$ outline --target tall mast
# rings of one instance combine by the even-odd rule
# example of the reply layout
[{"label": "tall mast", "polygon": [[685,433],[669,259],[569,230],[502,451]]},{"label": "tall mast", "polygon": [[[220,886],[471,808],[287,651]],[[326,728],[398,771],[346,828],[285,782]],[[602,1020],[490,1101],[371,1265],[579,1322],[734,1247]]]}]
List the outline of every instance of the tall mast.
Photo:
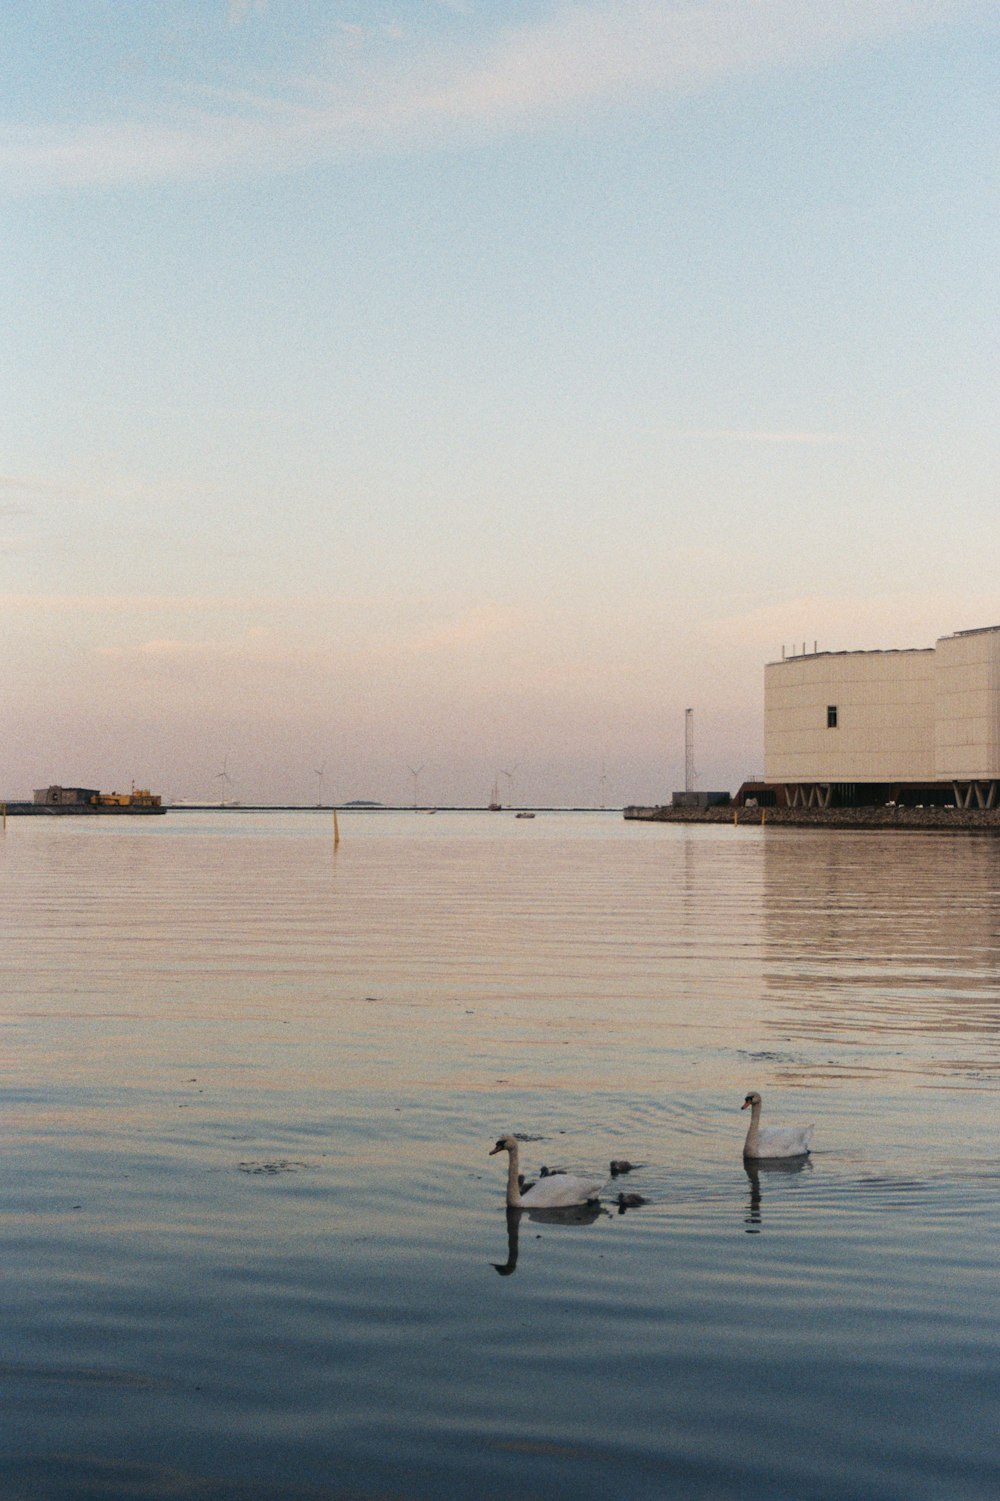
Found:
[{"label": "tall mast", "polygon": [[696,775],[694,756],[694,731],[693,708],[687,708],[685,712],[685,791],[689,793],[695,791]]}]

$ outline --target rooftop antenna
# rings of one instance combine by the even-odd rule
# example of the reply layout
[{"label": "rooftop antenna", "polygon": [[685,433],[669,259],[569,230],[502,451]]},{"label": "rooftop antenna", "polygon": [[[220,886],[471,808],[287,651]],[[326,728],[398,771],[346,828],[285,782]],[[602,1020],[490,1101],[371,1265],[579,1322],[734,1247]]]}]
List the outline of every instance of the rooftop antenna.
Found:
[{"label": "rooftop antenna", "polygon": [[418,793],[419,783],[419,776],[426,766],[422,765],[417,768],[409,768],[413,781],[413,805],[414,811],[418,807],[419,799]]},{"label": "rooftop antenna", "polygon": [[694,731],[693,708],[688,707],[685,712],[685,791],[689,793],[695,791],[696,775],[694,756]]},{"label": "rooftop antenna", "polygon": [[514,767],[509,770],[505,770],[501,768],[501,774],[508,779],[508,797],[509,805],[513,807],[513,784],[514,774],[518,768],[518,764],[516,762]]},{"label": "rooftop antenna", "polygon": [[323,782],[326,764],[325,759],[321,766],[315,769],[315,773],[318,783],[318,796],[317,807],[323,807]]}]

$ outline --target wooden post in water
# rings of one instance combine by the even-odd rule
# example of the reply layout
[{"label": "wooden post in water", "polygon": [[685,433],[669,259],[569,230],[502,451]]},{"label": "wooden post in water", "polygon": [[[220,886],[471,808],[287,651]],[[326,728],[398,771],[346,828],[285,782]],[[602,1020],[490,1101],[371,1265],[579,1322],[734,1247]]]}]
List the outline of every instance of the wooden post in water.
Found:
[{"label": "wooden post in water", "polygon": [[333,808],[333,822],[334,844],[335,849],[339,846],[340,836],[338,816],[336,808]]}]

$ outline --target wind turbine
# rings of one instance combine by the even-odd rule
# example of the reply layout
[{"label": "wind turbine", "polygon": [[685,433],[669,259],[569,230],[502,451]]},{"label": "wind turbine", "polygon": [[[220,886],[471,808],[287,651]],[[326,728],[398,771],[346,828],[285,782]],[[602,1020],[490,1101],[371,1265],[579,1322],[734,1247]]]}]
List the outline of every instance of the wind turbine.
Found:
[{"label": "wind turbine", "polygon": [[607,781],[606,764],[602,761],[600,778],[599,782],[600,788],[600,807],[603,811],[606,805],[606,785]]},{"label": "wind turbine", "polygon": [[318,781],[318,796],[317,807],[323,807],[323,780],[325,772],[325,759],[321,766],[315,769],[315,774]]},{"label": "wind turbine", "polygon": [[220,780],[222,784],[221,793],[221,805],[225,806],[229,800],[227,794],[231,782],[231,778],[228,772],[228,755],[225,755],[221,771],[215,774],[215,780]]},{"label": "wind turbine", "polygon": [[426,766],[422,765],[417,768],[410,767],[409,769],[412,776],[414,785],[413,792],[413,807],[415,811],[419,801],[418,791],[419,785],[419,776]]},{"label": "wind turbine", "polygon": [[514,774],[518,768],[518,764],[516,762],[514,767],[509,770],[505,770],[501,768],[501,774],[505,776],[508,780],[508,795],[509,805],[513,807],[513,782]]}]

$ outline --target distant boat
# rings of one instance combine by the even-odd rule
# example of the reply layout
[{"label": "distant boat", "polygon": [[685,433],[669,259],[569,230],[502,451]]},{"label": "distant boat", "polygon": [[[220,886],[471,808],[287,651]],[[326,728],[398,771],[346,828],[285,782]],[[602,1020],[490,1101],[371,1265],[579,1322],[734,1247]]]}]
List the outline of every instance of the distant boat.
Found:
[{"label": "distant boat", "polygon": [[515,814],[516,819],[534,819],[536,815],[531,811],[520,811]]}]

